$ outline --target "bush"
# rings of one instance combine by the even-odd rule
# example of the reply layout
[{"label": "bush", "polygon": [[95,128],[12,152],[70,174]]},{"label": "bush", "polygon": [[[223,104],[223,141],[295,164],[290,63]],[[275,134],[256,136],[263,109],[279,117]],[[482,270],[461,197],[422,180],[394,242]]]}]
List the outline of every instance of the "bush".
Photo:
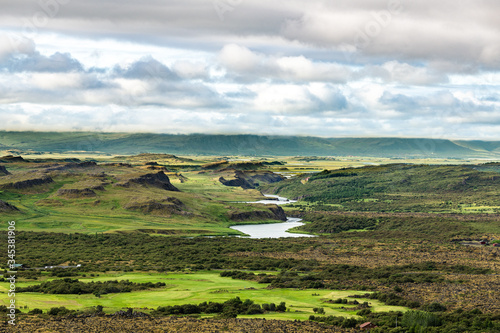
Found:
[{"label": "bush", "polygon": [[285,312],[286,310],[286,303],[284,302],[282,302],[276,307],[276,311],[279,312]]},{"label": "bush", "polygon": [[353,318],[347,318],[343,320],[340,326],[343,328],[352,328],[356,327],[357,323],[357,320]]},{"label": "bush", "polygon": [[439,318],[433,314],[428,312],[422,311],[411,310],[404,313],[402,321],[402,325],[409,328],[413,330],[417,330],[421,328],[440,326],[441,322]]},{"label": "bush", "polygon": [[247,312],[246,310],[246,314],[251,315],[256,314],[260,314],[264,313],[264,312],[260,305],[257,304],[253,304],[249,306]]},{"label": "bush", "polygon": [[56,316],[61,315],[66,315],[71,313],[72,311],[64,307],[52,307],[47,313],[50,315]]},{"label": "bush", "polygon": [[322,307],[318,307],[320,308],[313,308],[314,313],[321,314],[325,314],[324,308]]},{"label": "bush", "polygon": [[359,316],[365,316],[371,314],[371,310],[366,308],[367,309],[363,309],[357,312],[356,314]]},{"label": "bush", "polygon": [[441,303],[434,302],[434,303],[429,304],[424,307],[424,310],[430,312],[441,312],[446,311],[447,308],[443,305],[439,304]]}]

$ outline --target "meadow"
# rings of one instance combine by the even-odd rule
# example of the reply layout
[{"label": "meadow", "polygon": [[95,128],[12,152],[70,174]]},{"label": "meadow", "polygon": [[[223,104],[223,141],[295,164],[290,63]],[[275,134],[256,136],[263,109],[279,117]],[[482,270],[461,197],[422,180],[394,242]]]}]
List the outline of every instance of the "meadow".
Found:
[{"label": "meadow", "polygon": [[[191,304],[198,304],[204,302],[222,302],[238,296],[241,300],[250,299],[258,304],[286,302],[289,311],[282,313],[269,313],[261,315],[251,315],[250,318],[282,319],[291,320],[296,319],[307,320],[310,315],[314,314],[313,308],[323,307],[326,315],[345,316],[356,316],[356,310],[345,310],[343,304],[331,304],[324,301],[346,298],[351,295],[364,295],[366,292],[347,290],[336,291],[326,290],[302,289],[266,289],[267,284],[262,284],[251,281],[235,280],[227,277],[221,277],[218,272],[203,271],[192,273],[101,273],[99,277],[79,277],[81,282],[119,280],[128,280],[132,282],[163,282],[168,285],[163,288],[146,291],[102,295],[98,298],[93,295],[66,295],[31,293],[17,293],[17,301],[23,312],[27,312],[35,308],[47,310],[53,307],[63,306],[69,309],[78,310],[84,310],[99,305],[103,306],[105,312],[111,313],[128,308],[153,310],[160,306]],[[374,312],[387,311],[405,311],[406,307],[388,306],[376,300],[357,298],[359,302],[369,301]],[[7,293],[7,283],[0,283],[0,293]],[[37,282],[18,282],[19,287],[41,283]]]}]

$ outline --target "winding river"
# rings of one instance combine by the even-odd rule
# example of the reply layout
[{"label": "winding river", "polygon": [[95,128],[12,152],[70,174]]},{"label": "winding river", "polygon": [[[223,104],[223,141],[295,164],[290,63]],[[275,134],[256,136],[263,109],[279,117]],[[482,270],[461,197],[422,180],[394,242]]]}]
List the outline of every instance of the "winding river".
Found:
[{"label": "winding river", "polygon": [[[270,238],[293,237],[316,237],[313,235],[293,233],[287,232],[289,229],[303,225],[300,218],[288,217],[286,222],[266,224],[237,225],[229,227],[249,235],[249,238]],[[273,199],[263,200],[255,202],[246,202],[249,203],[277,204],[280,205],[292,203],[296,201],[274,195],[265,195],[265,196]]]}]

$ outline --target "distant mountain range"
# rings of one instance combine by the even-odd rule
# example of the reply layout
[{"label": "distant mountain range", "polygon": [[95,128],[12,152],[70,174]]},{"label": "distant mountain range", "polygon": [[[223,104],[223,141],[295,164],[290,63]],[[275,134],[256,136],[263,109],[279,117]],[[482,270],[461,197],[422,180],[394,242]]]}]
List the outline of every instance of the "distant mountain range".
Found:
[{"label": "distant mountain range", "polygon": [[392,138],[329,138],[286,136],[230,135],[208,135],[202,134],[180,135],[137,133],[62,132],[14,132],[0,131],[0,150],[16,152],[97,152],[114,154],[160,153],[183,154],[229,155],[244,155],[307,156],[350,156],[396,157],[407,158],[428,157],[451,158],[500,158],[500,141],[474,141],[435,139]]}]

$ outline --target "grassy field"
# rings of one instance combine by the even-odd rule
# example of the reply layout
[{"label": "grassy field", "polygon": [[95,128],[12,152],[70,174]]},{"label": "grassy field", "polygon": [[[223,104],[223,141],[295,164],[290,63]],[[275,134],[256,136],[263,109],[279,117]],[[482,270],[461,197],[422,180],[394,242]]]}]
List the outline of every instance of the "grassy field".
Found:
[{"label": "grassy field", "polygon": [[[61,161],[54,161],[50,164],[37,162],[5,163],[11,175],[0,176],[0,199],[17,207],[21,212],[1,212],[4,218],[1,223],[14,219],[19,230],[94,233],[147,229],[154,233],[158,230],[169,230],[168,234],[200,235],[237,235],[242,234],[228,227],[236,223],[229,218],[230,212],[245,212],[263,209],[238,202],[259,200],[263,198],[259,191],[226,186],[219,182],[217,174],[205,174],[198,171],[200,165],[211,160],[197,160],[159,155],[147,155],[128,157],[102,157],[96,166],[86,168],[61,171],[46,171],[47,167],[69,165]],[[144,185],[131,188],[116,186],[132,177],[147,174],[154,174],[164,169],[172,184],[181,191],[175,192]],[[5,184],[27,180],[50,175],[54,182],[24,189],[1,188]],[[179,202],[178,206],[171,205],[162,211],[147,212],[131,209],[129,206],[164,202],[173,198]],[[60,189],[83,189],[92,190],[95,195],[70,197],[58,194]],[[275,219],[249,218],[248,223],[262,223],[276,221]],[[159,164],[151,170],[145,163],[153,161]],[[116,166],[108,163],[129,163],[130,167]],[[92,188],[101,185],[98,191]],[[177,168],[182,171],[170,171]]]},{"label": "grassy field", "polygon": [[[326,315],[347,316],[355,316],[356,310],[341,309],[344,305],[347,309],[353,305],[348,305],[324,303],[325,300],[333,300],[353,295],[365,294],[367,292],[344,290],[340,291],[307,289],[303,290],[289,289],[266,289],[267,284],[261,284],[251,281],[236,280],[226,277],[220,277],[217,272],[198,272],[194,273],[171,273],[167,274],[153,273],[128,273],[102,274],[98,277],[90,278],[79,278],[82,282],[116,280],[129,280],[133,282],[163,282],[168,285],[163,288],[144,291],[102,295],[99,299],[92,295],[59,295],[32,293],[16,293],[16,302],[21,308],[27,305],[29,309],[22,309],[26,311],[35,308],[46,310],[52,307],[64,306],[69,309],[82,309],[102,304],[106,312],[114,312],[124,308],[146,308],[151,309],[166,305],[197,304],[205,301],[222,302],[237,296],[241,299],[250,299],[259,304],[285,302],[289,311],[282,313],[273,313],[261,315],[249,316],[253,318],[284,319],[290,320],[295,319],[307,320],[310,314],[314,314],[313,308],[324,307]],[[365,299],[356,299],[361,303],[366,301],[371,303],[372,311],[406,311],[403,307],[385,305],[377,300]],[[18,282],[18,287],[22,287],[41,283],[39,282]],[[0,283],[0,293],[5,295],[7,291],[7,283]],[[6,305],[8,300],[2,297],[0,304]]]}]

